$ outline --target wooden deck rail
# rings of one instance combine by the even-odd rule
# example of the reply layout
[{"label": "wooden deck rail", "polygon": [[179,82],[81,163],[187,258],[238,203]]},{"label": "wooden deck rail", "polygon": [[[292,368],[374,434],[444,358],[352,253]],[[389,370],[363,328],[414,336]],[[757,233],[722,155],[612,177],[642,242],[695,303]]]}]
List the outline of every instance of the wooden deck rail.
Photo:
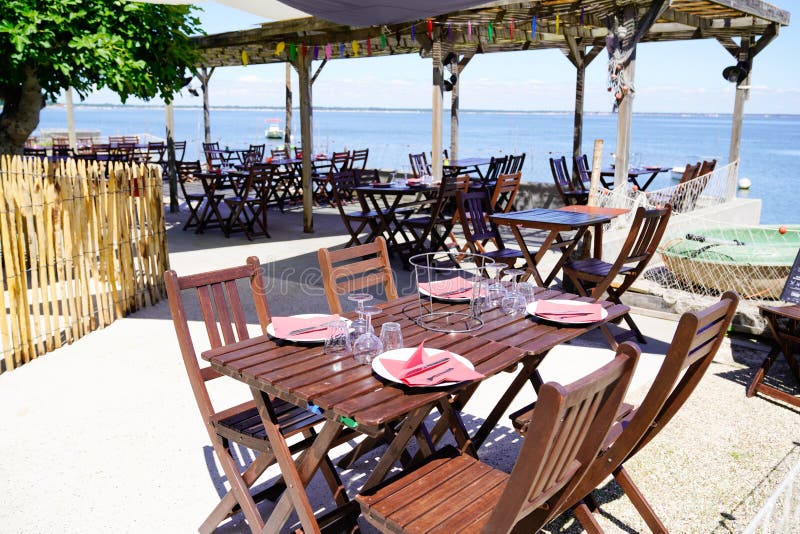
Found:
[{"label": "wooden deck rail", "polygon": [[156,166],[64,160],[50,163],[47,159],[2,155],[0,159],[0,262],[3,286],[0,296],[0,345],[4,357],[0,361],[0,373],[12,369],[80,337],[146,305],[155,303],[164,296],[162,272],[169,268],[163,211],[161,170]]}]

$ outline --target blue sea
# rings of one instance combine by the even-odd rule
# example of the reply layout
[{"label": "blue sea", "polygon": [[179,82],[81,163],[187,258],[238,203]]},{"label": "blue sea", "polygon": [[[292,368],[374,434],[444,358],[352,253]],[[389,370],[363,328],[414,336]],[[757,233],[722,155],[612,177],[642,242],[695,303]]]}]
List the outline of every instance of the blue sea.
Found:
[{"label": "blue sea", "polygon": [[[740,176],[752,180],[752,189],[738,193],[763,200],[761,222],[765,224],[800,224],[800,212],[797,208],[797,173],[800,168],[800,115],[745,115],[743,129]],[[573,113],[461,111],[460,115],[459,157],[476,157],[525,152],[527,156],[523,176],[526,181],[552,182],[548,158],[554,155],[569,155],[572,149]],[[368,166],[401,171],[408,169],[408,153],[430,151],[431,113],[426,110],[356,110],[314,109],[315,153],[366,147],[370,149]],[[727,162],[731,127],[731,115],[667,114],[634,114],[632,129],[631,163],[643,165],[683,166],[688,162],[716,158],[721,165]],[[101,136],[145,133],[164,138],[164,109],[155,107],[109,107],[75,106],[76,129],[99,130]],[[214,108],[211,112],[212,139],[232,148],[264,143],[277,145],[283,142],[265,139],[266,118],[283,118],[283,109]],[[584,151],[591,155],[594,139],[604,138],[604,161],[610,163],[616,140],[617,115],[609,113],[586,113],[584,121]],[[202,110],[198,108],[176,108],[175,113],[175,139],[188,141],[186,159],[200,159],[203,134]],[[51,106],[42,110],[39,128],[66,128],[65,108]],[[649,188],[654,189],[676,183],[663,172]],[[445,111],[444,147],[449,147],[449,112]],[[299,146],[299,111],[295,109],[293,131]]]}]

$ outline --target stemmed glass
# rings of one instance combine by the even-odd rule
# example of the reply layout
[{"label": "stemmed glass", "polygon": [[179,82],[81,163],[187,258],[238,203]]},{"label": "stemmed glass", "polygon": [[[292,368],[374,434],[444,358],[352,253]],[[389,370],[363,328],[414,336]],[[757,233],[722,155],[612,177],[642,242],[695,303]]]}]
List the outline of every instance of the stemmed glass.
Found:
[{"label": "stemmed glass", "polygon": [[489,264],[482,266],[486,271],[489,278],[486,294],[486,303],[488,307],[493,307],[500,304],[505,293],[505,289],[500,279],[500,274],[505,266],[504,264]]},{"label": "stemmed glass", "polygon": [[365,306],[362,312],[366,319],[366,331],[357,337],[353,349],[354,357],[357,363],[362,364],[370,364],[374,358],[383,352],[383,345],[380,338],[374,334],[371,324],[371,317],[381,311],[377,306]]},{"label": "stemmed glass", "polygon": [[368,323],[364,318],[364,303],[372,300],[373,296],[367,293],[352,293],[348,295],[348,300],[358,303],[356,311],[358,315],[358,319],[352,322],[352,327],[356,338],[367,331]]},{"label": "stemmed glass", "polygon": [[501,301],[501,307],[504,313],[508,315],[515,315],[525,313],[527,303],[526,298],[519,290],[518,287],[517,277],[525,273],[525,270],[519,269],[507,269],[506,272],[511,278],[512,286],[510,290],[506,292]]}]

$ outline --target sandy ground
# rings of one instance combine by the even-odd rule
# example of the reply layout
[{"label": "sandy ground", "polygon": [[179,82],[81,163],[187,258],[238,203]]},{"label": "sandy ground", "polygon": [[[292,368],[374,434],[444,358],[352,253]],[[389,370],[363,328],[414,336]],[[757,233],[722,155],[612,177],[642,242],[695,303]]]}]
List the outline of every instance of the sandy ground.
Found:
[{"label": "sandy ground", "polygon": [[[0,532],[194,532],[224,492],[226,483],[213,455],[183,368],[166,301],[162,301],[0,377],[0,492],[6,497],[0,509]],[[764,501],[800,457],[800,418],[797,410],[764,398],[745,398],[744,387],[767,347],[742,340],[726,341],[708,373],[684,409],[652,443],[627,464],[629,472],[672,532],[742,532]],[[247,256],[255,255],[268,266],[266,273],[271,280],[270,305],[274,314],[327,310],[317,271],[316,249],[344,244],[339,218],[330,211],[315,217],[315,234],[303,234],[300,213],[270,214],[272,238],[248,242],[242,235],[227,239],[214,229],[203,235],[180,231],[184,214],[167,216],[171,265],[180,275],[243,263]],[[550,352],[541,369],[546,380],[569,381],[612,357],[599,336],[591,336]],[[628,397],[635,401],[648,389],[677,323],[636,314],[637,323],[650,338]],[[601,523],[608,532],[641,532],[647,529],[617,485],[610,481],[597,492]],[[509,471],[521,444],[505,417],[480,452],[484,462]],[[491,378],[466,407],[465,422],[475,429],[513,376]],[[380,448],[341,474],[352,494],[365,479],[380,453]],[[248,390],[236,381],[215,380],[213,393],[222,405],[250,396]],[[331,505],[326,489],[317,476],[311,487],[313,502],[320,511]],[[548,532],[582,532],[570,516],[548,525]],[[240,515],[220,527],[219,532],[248,531]],[[398,269],[400,291],[412,290],[407,272]],[[524,391],[511,409],[533,400],[533,391]],[[202,333],[196,310],[191,314],[193,330]],[[248,451],[240,451],[243,464],[253,459]],[[334,456],[345,454],[351,444],[335,449]],[[777,365],[778,380],[785,379],[784,367]],[[274,468],[265,475],[265,482],[277,475]],[[261,505],[266,514],[272,503]]]}]

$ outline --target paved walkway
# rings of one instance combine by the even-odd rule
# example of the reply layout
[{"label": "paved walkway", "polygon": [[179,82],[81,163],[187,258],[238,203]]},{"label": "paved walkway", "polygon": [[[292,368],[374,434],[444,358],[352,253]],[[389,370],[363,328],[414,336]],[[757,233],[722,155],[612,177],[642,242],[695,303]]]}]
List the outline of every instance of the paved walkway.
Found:
[{"label": "paved walkway", "polygon": [[[213,507],[224,487],[183,368],[166,301],[162,301],[0,377],[0,491],[5,499],[0,511],[0,532],[193,532]],[[628,470],[673,532],[740,531],[755,514],[761,503],[799,457],[800,418],[795,410],[761,398],[745,399],[744,385],[763,353],[763,347],[726,342],[695,396],[664,432],[628,465]],[[226,239],[216,230],[200,236],[180,230],[182,217],[168,216],[171,267],[182,275],[242,263],[248,255],[258,255],[272,284],[269,298],[273,314],[308,312],[327,308],[317,272],[316,249],[344,244],[338,216],[324,212],[315,218],[316,233],[303,235],[300,212],[285,214],[269,213],[272,238],[249,242],[242,236]],[[611,357],[597,336],[552,351],[543,365],[545,379],[568,380]],[[657,369],[676,325],[672,321],[637,315],[638,324],[650,337],[629,397],[640,398]],[[609,531],[637,532],[647,530],[617,486],[610,482],[599,494],[601,524]],[[481,451],[485,461],[510,470],[521,442],[505,419]],[[492,379],[467,406],[467,425],[477,426],[513,375]],[[213,393],[228,401],[249,398],[248,390],[232,380],[218,380]],[[376,461],[370,454],[342,476],[350,488],[357,488]],[[315,502],[321,509],[328,504],[324,487],[317,479],[312,483]],[[581,532],[569,517],[546,529],[552,532]],[[220,527],[221,533],[246,531],[240,517]],[[406,271],[398,270],[401,292],[413,291]],[[202,329],[197,310],[190,310],[193,328]],[[512,408],[532,399],[531,390]],[[347,444],[335,452],[344,454]]]}]

